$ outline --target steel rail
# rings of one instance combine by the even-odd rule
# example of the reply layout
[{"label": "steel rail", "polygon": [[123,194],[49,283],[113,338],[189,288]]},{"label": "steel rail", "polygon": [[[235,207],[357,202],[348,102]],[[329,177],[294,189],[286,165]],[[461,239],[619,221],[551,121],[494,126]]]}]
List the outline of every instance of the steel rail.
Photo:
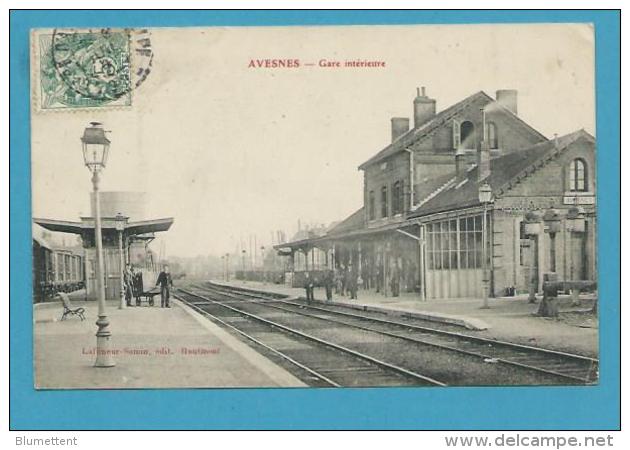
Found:
[{"label": "steel rail", "polygon": [[[432,328],[372,317],[368,317],[352,313],[332,310],[307,304],[297,303],[280,299],[265,299],[265,303],[257,302],[267,306],[302,315],[338,323],[411,341],[486,359],[491,358],[501,363],[552,375],[588,384],[592,383],[589,377],[581,377],[503,358],[497,358],[490,355],[479,353],[398,334],[328,318],[321,317],[271,305],[270,302],[282,303],[302,308],[308,308],[330,314],[340,315],[373,322],[403,327],[417,331],[427,332],[479,343],[495,345],[513,350],[515,349],[542,356],[552,356],[573,360],[579,360],[591,365],[589,372],[598,364],[598,360],[584,356],[548,349],[486,338],[460,333]],[[215,284],[210,288],[206,287],[205,289],[213,289],[225,295],[232,296],[237,294],[223,290],[223,287],[215,288]],[[255,294],[239,290],[238,294],[256,298]]]},{"label": "steel rail", "polygon": [[[586,362],[598,364],[598,359],[582,355],[576,354],[540,347],[533,346],[477,336],[451,331],[443,330],[381,319],[377,318],[363,316],[351,313],[331,310],[315,306],[311,304],[296,303],[281,299],[272,298],[264,300],[284,303],[319,310],[336,314],[351,316],[368,320],[379,321],[386,323],[399,325],[419,330],[477,341],[494,345],[499,345],[514,348],[518,348],[548,354],[552,354],[556,356],[582,360]],[[264,296],[266,294],[253,291],[242,290],[238,288],[233,288],[239,292],[250,297]],[[218,290],[226,288],[212,283],[212,287]],[[335,307],[345,307],[345,305],[329,305]]]},{"label": "steel rail", "polygon": [[234,331],[277,355],[300,368],[308,372],[318,378],[334,387],[341,387],[339,384],[316,371],[297,361],[280,351],[266,344],[252,336],[212,314],[176,295],[173,296],[178,299],[194,310],[203,315],[209,317],[213,320]]},{"label": "steel rail", "polygon": [[219,301],[210,299],[201,295],[179,288],[180,291],[192,296],[205,300],[256,320],[284,331],[301,337],[348,354],[372,363],[378,366],[386,368],[412,378],[417,379],[429,384],[444,387],[448,385],[429,377],[386,362],[340,345],[314,336],[289,327],[237,308],[231,306]]}]

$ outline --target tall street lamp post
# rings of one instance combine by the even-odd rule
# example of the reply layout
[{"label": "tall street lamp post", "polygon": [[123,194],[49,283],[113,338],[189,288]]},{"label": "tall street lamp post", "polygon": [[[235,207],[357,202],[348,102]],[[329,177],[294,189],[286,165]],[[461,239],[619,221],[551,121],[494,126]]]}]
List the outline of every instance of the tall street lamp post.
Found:
[{"label": "tall street lamp post", "polygon": [[125,309],[125,288],[124,273],[125,267],[124,263],[123,242],[123,234],[125,227],[126,222],[126,218],[120,213],[118,213],[115,219],[116,223],[116,230],[118,234],[119,266],[120,264],[120,298],[119,309]]},{"label": "tall street lamp post", "polygon": [[92,179],[94,198],[95,232],[96,260],[96,270],[98,305],[98,319],[96,323],[98,329],[96,334],[97,340],[97,354],[94,367],[102,368],[115,366],[111,349],[111,333],[109,329],[109,320],[106,314],[105,301],[104,272],[100,208],[99,187],[100,173],[106,166],[110,143],[106,136],[102,124],[98,122],[91,122],[89,127],[85,129],[81,140],[85,166],[92,172]]},{"label": "tall street lamp post", "polygon": [[488,265],[488,255],[487,244],[488,236],[487,227],[488,229],[487,219],[488,205],[493,202],[492,194],[492,190],[489,184],[486,181],[479,189],[478,193],[480,202],[483,206],[482,229],[482,268],[483,294],[483,309],[489,309],[489,291],[490,275]]}]

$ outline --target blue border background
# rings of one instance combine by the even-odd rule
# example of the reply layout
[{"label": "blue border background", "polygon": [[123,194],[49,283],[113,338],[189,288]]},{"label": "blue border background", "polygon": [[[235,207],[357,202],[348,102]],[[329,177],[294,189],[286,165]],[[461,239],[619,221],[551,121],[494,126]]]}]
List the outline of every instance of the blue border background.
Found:
[{"label": "blue border background", "polygon": [[[620,13],[616,11],[529,11],[108,11],[12,11],[10,17],[10,227],[10,340],[10,426],[13,430],[36,429],[449,429],[619,429],[620,423]],[[29,87],[29,29],[40,27],[114,27],[383,24],[518,23],[525,22],[591,22],[596,29],[596,63],[599,236],[606,239],[599,239],[601,382],[597,387],[579,388],[523,387],[485,388],[289,389],[82,391],[34,391],[33,385],[31,262],[30,120]]]}]

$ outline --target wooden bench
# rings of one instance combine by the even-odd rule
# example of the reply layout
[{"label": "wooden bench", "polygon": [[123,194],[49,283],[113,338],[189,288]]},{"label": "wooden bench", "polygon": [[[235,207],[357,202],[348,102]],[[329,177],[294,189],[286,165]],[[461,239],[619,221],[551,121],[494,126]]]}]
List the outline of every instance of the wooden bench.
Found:
[{"label": "wooden bench", "polygon": [[85,309],[81,307],[74,308],[71,303],[68,294],[63,292],[60,292],[55,295],[60,298],[64,309],[62,314],[61,321],[65,320],[69,316],[78,316],[82,321],[86,318],[84,317]]}]

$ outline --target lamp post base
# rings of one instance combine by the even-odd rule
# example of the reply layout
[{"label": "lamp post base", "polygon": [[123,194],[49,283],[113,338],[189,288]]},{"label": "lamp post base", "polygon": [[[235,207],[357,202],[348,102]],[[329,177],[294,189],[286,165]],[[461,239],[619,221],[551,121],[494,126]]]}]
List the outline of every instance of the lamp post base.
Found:
[{"label": "lamp post base", "polygon": [[98,330],[96,334],[97,340],[97,356],[93,367],[104,368],[113,367],[116,365],[113,359],[113,354],[111,346],[111,333],[109,330],[109,322],[106,316],[99,316],[97,322]]}]

